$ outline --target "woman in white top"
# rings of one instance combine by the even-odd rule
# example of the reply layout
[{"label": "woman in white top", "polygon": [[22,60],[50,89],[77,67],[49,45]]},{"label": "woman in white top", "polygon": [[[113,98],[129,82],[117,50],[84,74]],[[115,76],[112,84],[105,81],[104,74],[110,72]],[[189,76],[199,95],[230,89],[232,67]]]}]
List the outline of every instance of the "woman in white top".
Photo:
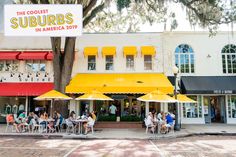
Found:
[{"label": "woman in white top", "polygon": [[93,126],[94,125],[94,121],[92,117],[92,115],[90,112],[87,120],[89,121],[86,123],[84,123],[85,133],[86,135],[88,131],[91,131],[89,130],[88,130],[90,126]]}]

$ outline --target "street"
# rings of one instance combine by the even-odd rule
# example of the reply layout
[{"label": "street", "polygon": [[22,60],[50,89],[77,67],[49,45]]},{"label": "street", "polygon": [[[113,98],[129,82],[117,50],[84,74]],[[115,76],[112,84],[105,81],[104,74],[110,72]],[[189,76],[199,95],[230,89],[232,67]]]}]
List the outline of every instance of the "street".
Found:
[{"label": "street", "polygon": [[62,157],[64,156],[75,157],[79,156],[88,157],[94,156],[99,157],[121,157],[125,156],[129,157],[133,156],[142,157],[156,157],[161,156],[166,157],[175,156],[182,157],[180,156],[195,157],[215,157],[219,156],[220,157],[224,156],[231,157],[236,157],[236,136],[192,136],[194,137],[177,138],[173,139],[151,140],[90,140],[56,139],[45,139],[22,138],[0,137],[0,157],[36,157],[41,156]]}]

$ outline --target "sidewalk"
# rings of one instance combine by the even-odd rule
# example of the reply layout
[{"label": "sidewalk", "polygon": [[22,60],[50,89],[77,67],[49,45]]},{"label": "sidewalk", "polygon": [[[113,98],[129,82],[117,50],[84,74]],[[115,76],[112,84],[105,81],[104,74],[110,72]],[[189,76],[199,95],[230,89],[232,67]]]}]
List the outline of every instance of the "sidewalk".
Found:
[{"label": "sidewalk", "polygon": [[105,129],[95,129],[95,131],[93,135],[92,134],[82,135],[69,134],[65,133],[50,133],[46,134],[46,133],[41,134],[35,133],[5,133],[5,129],[6,125],[2,124],[0,124],[0,136],[28,137],[43,138],[54,138],[75,139],[155,139],[170,138],[174,138],[190,136],[195,135],[236,135],[236,125],[220,124],[212,124],[196,125],[198,124],[190,125],[182,125],[182,127],[181,131],[176,131],[173,133],[171,132],[167,134],[156,134],[154,135],[150,133],[146,134],[145,132],[145,128],[137,129]]}]

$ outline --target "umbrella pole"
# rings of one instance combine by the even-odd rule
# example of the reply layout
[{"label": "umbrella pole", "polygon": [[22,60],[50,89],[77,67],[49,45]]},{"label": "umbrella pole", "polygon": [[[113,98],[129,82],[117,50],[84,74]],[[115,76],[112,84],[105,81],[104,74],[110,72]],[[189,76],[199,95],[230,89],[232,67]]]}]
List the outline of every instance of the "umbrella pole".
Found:
[{"label": "umbrella pole", "polygon": [[51,119],[53,116],[52,115],[53,111],[52,113],[53,103],[53,98],[51,101],[51,106],[50,113]]}]

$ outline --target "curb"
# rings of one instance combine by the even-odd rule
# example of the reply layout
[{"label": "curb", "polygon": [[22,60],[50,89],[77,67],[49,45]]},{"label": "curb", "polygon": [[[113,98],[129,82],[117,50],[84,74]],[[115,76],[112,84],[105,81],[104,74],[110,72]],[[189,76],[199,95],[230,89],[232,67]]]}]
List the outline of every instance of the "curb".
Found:
[{"label": "curb", "polygon": [[70,139],[77,140],[75,139],[86,140],[112,140],[116,139],[123,140],[150,140],[167,139],[165,140],[171,139],[188,137],[197,136],[207,136],[205,135],[214,136],[236,136],[236,133],[230,133],[210,132],[206,132],[204,133],[188,133],[176,135],[177,134],[167,135],[169,134],[165,135],[160,136],[160,135],[152,137],[142,138],[129,138],[125,137],[121,138],[105,137],[95,137],[92,135],[76,135],[70,136],[70,134],[59,134],[61,135],[53,134],[25,134],[7,133],[0,133],[0,137],[4,137],[25,138],[33,138],[40,139],[38,138],[45,139]]}]

